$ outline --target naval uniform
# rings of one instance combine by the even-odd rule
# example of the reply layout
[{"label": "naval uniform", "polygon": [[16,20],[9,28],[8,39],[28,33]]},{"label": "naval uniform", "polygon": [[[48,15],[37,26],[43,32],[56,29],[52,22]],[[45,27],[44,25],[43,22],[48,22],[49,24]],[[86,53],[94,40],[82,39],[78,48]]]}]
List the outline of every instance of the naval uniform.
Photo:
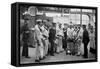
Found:
[{"label": "naval uniform", "polygon": [[28,24],[25,24],[23,27],[22,32],[23,30],[23,36],[22,41],[23,39],[23,45],[22,56],[28,57],[28,49],[29,37],[29,31]]}]

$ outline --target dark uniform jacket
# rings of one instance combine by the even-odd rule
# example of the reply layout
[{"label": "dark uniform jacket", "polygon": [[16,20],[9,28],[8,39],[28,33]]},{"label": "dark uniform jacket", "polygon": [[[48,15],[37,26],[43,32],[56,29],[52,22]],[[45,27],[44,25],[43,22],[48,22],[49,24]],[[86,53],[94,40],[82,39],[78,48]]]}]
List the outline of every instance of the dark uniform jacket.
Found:
[{"label": "dark uniform jacket", "polygon": [[49,32],[49,41],[51,41],[55,40],[56,30],[51,28]]},{"label": "dark uniform jacket", "polygon": [[25,42],[28,42],[29,40],[29,29],[27,24],[26,23],[23,27],[22,32],[23,30],[23,36],[22,40]]},{"label": "dark uniform jacket", "polygon": [[89,42],[89,34],[87,30],[84,30],[83,33],[83,41],[82,42],[86,44]]}]

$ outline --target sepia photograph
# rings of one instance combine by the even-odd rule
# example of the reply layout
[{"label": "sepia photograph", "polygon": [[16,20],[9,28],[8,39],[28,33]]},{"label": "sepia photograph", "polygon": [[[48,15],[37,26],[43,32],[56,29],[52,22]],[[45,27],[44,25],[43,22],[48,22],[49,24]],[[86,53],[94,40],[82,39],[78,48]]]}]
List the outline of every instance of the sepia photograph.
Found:
[{"label": "sepia photograph", "polygon": [[20,43],[19,50],[20,48],[19,62],[20,64],[41,63],[60,62],[83,61],[96,60],[97,58],[97,46],[96,42],[97,40],[96,29],[97,25],[96,18],[97,18],[96,14],[96,9],[89,8],[73,7],[66,6],[62,7],[61,6],[57,6],[51,5],[53,6],[47,5],[31,5],[23,4],[19,6],[19,32]]}]

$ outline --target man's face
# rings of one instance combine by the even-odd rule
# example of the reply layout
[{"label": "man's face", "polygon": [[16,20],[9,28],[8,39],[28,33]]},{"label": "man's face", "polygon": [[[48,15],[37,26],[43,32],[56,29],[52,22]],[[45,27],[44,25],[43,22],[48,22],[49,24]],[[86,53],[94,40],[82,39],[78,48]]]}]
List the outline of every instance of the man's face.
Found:
[{"label": "man's face", "polygon": [[61,24],[59,24],[59,28],[61,28]]},{"label": "man's face", "polygon": [[43,23],[46,27],[47,25],[47,21],[45,21],[47,20],[43,21]]},{"label": "man's face", "polygon": [[72,25],[70,25],[70,30],[72,27]]},{"label": "man's face", "polygon": [[42,26],[43,24],[41,20],[39,23],[39,26]]},{"label": "man's face", "polygon": [[68,26],[64,24],[64,28],[67,28]]},{"label": "man's face", "polygon": [[53,24],[52,22],[52,28],[56,28],[56,24]]},{"label": "man's face", "polygon": [[26,23],[29,23],[29,20],[27,20]]},{"label": "man's face", "polygon": [[82,27],[84,31],[85,29],[84,25],[83,27]]}]

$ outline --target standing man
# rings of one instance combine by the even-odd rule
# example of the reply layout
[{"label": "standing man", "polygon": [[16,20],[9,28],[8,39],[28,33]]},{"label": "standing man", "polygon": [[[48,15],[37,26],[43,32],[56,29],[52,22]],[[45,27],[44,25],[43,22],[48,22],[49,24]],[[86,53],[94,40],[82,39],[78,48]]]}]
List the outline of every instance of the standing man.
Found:
[{"label": "standing man", "polygon": [[62,41],[63,43],[63,47],[66,52],[66,53],[67,56],[67,51],[66,51],[67,45],[67,28],[63,28],[63,32],[64,36],[63,37],[63,41]]},{"label": "standing man", "polygon": [[53,56],[54,56],[54,48],[55,44],[54,43],[56,32],[56,23],[52,23],[52,26],[49,31],[49,41],[51,46],[50,49],[50,55]]},{"label": "standing man", "polygon": [[83,25],[83,38],[82,42],[84,43],[84,56],[83,54],[84,58],[88,58],[88,51],[87,47],[89,42],[89,34],[86,28],[86,25]]},{"label": "standing man", "polygon": [[28,49],[29,37],[29,32],[30,32],[28,27],[29,19],[27,17],[25,20],[25,25],[24,25],[22,30],[23,36],[22,41],[23,39],[23,45],[22,56],[25,56],[25,58],[30,58],[28,54]]},{"label": "standing man", "polygon": [[67,24],[64,24],[63,32],[64,36],[63,37],[63,42],[62,40],[63,44],[63,48],[65,51],[67,56]]},{"label": "standing man", "polygon": [[72,25],[70,25],[67,29],[67,53],[69,54],[73,54],[74,56],[73,48],[74,50],[73,39],[73,32],[74,30]]},{"label": "standing man", "polygon": [[84,51],[83,45],[84,46],[82,42],[83,34],[83,29],[81,25],[79,28],[78,26],[78,33],[77,37],[79,40],[78,51],[77,55],[83,55]]},{"label": "standing man", "polygon": [[48,21],[47,20],[43,20],[43,25],[44,23],[43,28],[44,28],[43,31],[44,43],[44,59],[48,54],[48,49],[49,43],[48,39],[49,35],[49,29],[47,23],[48,25]]},{"label": "standing man", "polygon": [[63,31],[62,28],[62,24],[59,24],[58,27],[57,31],[58,41],[57,53],[59,53],[63,51],[62,46],[63,42],[62,44]]},{"label": "standing man", "polygon": [[43,50],[43,44],[42,40],[43,38],[42,33],[42,29],[41,28],[43,24],[42,25],[42,20],[41,19],[37,19],[36,21],[37,23],[35,27],[35,30],[37,41],[36,54],[36,61],[35,59],[36,63],[38,61],[39,63],[39,60],[43,59],[44,54],[43,56],[43,54],[44,50],[43,52],[44,48]]}]

